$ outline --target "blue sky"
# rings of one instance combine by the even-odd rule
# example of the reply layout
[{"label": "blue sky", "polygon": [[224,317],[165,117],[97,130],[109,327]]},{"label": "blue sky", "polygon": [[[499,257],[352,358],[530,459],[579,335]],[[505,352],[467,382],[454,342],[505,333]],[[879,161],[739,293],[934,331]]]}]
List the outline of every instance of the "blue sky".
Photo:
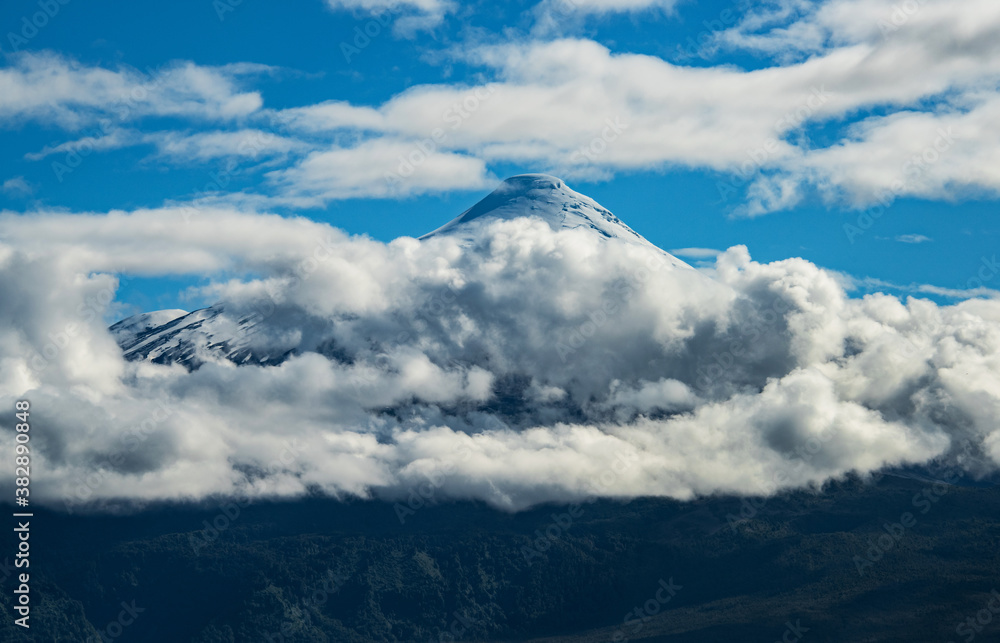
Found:
[{"label": "blue sky", "polygon": [[[53,210],[87,213],[169,207],[221,207],[303,216],[384,241],[433,230],[485,195],[499,179],[523,172],[552,172],[605,205],[652,242],[666,249],[721,249],[744,243],[757,262],[799,257],[869,282],[856,292],[879,289],[948,301],[996,287],[991,261],[1000,244],[996,222],[999,59],[988,43],[1000,20],[988,2],[914,3],[905,13],[888,1],[673,2],[642,0],[578,0],[574,2],[450,3],[443,0],[311,0],[287,7],[250,0],[237,4],[203,0],[155,4],[7,1],[0,18],[0,146],[0,210],[28,214]],[[118,298],[138,309],[200,305],[179,296],[186,287],[217,275],[127,275]],[[385,175],[399,171],[400,157],[415,154],[422,162],[390,190]],[[859,234],[859,221],[881,199],[890,205]],[[605,126],[615,119],[625,127],[619,136]]]}]

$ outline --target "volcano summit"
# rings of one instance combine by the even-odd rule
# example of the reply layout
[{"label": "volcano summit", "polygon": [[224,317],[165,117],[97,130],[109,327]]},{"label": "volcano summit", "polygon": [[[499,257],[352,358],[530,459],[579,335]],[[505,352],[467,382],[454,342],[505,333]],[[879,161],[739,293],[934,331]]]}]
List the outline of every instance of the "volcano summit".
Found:
[{"label": "volcano summit", "polygon": [[[110,329],[129,360],[144,360],[162,364],[177,363],[194,369],[210,356],[225,359],[235,363],[264,365],[281,363],[289,354],[317,348],[306,344],[283,341],[265,346],[260,344],[260,310],[273,308],[271,303],[255,306],[248,312],[243,307],[222,302],[190,313],[182,310],[168,310],[143,313],[117,322]],[[436,238],[452,238],[468,249],[474,249],[477,240],[488,236],[487,228],[499,221],[509,221],[521,218],[540,219],[554,232],[566,230],[586,230],[608,242],[630,244],[657,250],[669,267],[691,270],[690,266],[655,246],[594,200],[569,188],[563,180],[547,174],[524,174],[507,178],[490,194],[447,224],[421,237],[421,241]]]}]

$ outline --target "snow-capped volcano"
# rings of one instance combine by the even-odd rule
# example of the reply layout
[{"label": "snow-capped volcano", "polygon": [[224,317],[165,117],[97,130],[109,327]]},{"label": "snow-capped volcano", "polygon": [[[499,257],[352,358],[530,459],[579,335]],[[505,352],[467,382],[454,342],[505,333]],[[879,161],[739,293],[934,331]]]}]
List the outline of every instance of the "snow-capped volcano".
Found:
[{"label": "snow-capped volcano", "polygon": [[453,220],[440,228],[420,238],[425,239],[441,235],[470,235],[477,227],[499,219],[512,219],[522,217],[537,217],[543,219],[553,230],[583,228],[592,230],[606,237],[635,242],[649,243],[643,237],[630,228],[608,210],[592,199],[571,189],[559,178],[544,174],[523,174],[506,179],[497,189]]},{"label": "snow-capped volcano", "polygon": [[[157,311],[134,316],[115,323],[110,329],[129,360],[142,360],[165,364],[178,363],[193,369],[210,360],[225,359],[238,364],[278,364],[296,352],[326,350],[329,346],[325,336],[329,330],[323,320],[284,319],[274,313],[273,301],[262,305],[270,310],[266,327],[260,324],[262,306],[233,306],[225,302],[189,313],[179,310]],[[487,232],[483,229],[499,220],[511,220],[523,217],[540,218],[554,231],[582,229],[593,233],[603,242],[637,245],[656,251],[665,266],[694,272],[690,266],[652,244],[594,200],[571,189],[559,178],[544,174],[524,174],[505,179],[497,189],[441,228],[422,236],[421,240],[444,237],[457,239],[470,250]],[[283,321],[289,322],[290,329],[276,329]]]}]

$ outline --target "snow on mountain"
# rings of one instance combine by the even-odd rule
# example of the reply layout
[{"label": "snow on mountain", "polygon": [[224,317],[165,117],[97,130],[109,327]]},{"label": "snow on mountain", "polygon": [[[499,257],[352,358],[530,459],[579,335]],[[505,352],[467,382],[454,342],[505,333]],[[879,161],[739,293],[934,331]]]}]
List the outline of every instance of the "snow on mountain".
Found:
[{"label": "snow on mountain", "polygon": [[[276,364],[298,350],[315,350],[323,341],[313,341],[308,345],[289,342],[286,338],[275,346],[273,341],[264,342],[254,336],[260,331],[258,314],[228,310],[224,303],[190,313],[180,310],[157,311],[134,316],[116,323],[110,329],[129,360],[145,360],[157,363],[178,363],[194,369],[206,361],[222,358],[235,363]],[[444,226],[423,236],[421,240],[444,236],[456,237],[471,246],[486,226],[498,220],[509,220],[521,217],[538,217],[556,231],[563,229],[585,229],[609,241],[640,245],[655,249],[665,257],[669,266],[680,269],[693,270],[690,266],[655,246],[594,200],[571,189],[559,178],[544,174],[525,174],[508,178],[493,192]]]},{"label": "snow on mountain", "polygon": [[611,212],[589,197],[570,189],[562,179],[546,174],[524,174],[508,178],[493,192],[444,226],[421,237],[422,240],[445,235],[458,237],[471,242],[480,228],[498,220],[507,220],[522,217],[535,217],[544,220],[553,230],[568,229],[588,229],[608,239],[644,245],[655,248],[667,256],[670,264],[678,268],[691,268],[687,264],[655,246],[632,229]]},{"label": "snow on mountain", "polygon": [[[118,322],[109,329],[123,350],[126,358],[132,361],[144,360],[162,364],[178,363],[190,368],[196,368],[209,359],[225,358],[235,363],[279,363],[291,352],[291,348],[262,350],[255,346],[254,337],[259,321],[259,315],[250,314],[233,317],[227,315],[224,303],[189,313],[181,310],[167,310],[137,315]],[[168,320],[157,325],[156,320]]]},{"label": "snow on mountain", "polygon": [[160,327],[188,314],[188,311],[177,309],[170,309],[138,314],[120,321],[111,326],[109,330],[121,346],[132,345],[139,336],[147,334],[152,329]]},{"label": "snow on mountain", "polygon": [[562,228],[572,229],[582,227],[591,229],[606,237],[649,243],[609,211],[590,198],[571,189],[559,178],[544,174],[525,174],[508,178],[493,192],[449,223],[420,238],[425,239],[440,235],[466,234],[479,225],[499,219],[513,219],[519,217],[530,216],[542,218],[554,230]]}]

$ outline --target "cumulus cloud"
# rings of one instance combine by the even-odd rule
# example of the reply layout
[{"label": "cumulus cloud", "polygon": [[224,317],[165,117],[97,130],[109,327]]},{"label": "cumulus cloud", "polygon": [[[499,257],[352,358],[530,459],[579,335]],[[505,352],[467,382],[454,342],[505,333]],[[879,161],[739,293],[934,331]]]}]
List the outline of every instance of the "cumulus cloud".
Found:
[{"label": "cumulus cloud", "polygon": [[[890,113],[870,117],[848,127],[844,137],[833,145],[811,149],[794,163],[777,163],[787,186],[814,185],[828,200],[845,202],[858,207],[880,202],[884,204],[903,196],[948,200],[958,195],[996,195],[1000,190],[993,153],[995,132],[986,125],[996,114],[998,108],[996,50],[997,36],[1000,32],[1000,9],[993,3],[977,0],[947,3],[834,0],[818,3],[784,0],[750,11],[737,26],[715,34],[718,46],[754,51],[786,62],[786,68],[822,68],[829,77],[828,85],[835,92],[833,109],[855,102],[855,107],[885,105]],[[751,199],[752,214],[795,205],[801,196],[790,192],[787,200]],[[874,100],[869,82],[878,79],[884,86],[883,96]],[[756,190],[766,192],[771,177],[756,177]]]},{"label": "cumulus cloud", "polygon": [[[478,227],[470,245],[446,234],[421,241],[404,237],[385,244],[302,219],[219,210],[164,209],[100,214],[2,215],[0,250],[0,404],[31,400],[37,466],[32,498],[55,507],[91,502],[199,499],[222,494],[292,497],[308,493],[400,499],[430,484],[438,499],[475,498],[509,510],[592,495],[689,497],[713,493],[767,493],[821,482],[848,473],[949,459],[977,476],[1000,466],[1000,300],[976,298],[949,306],[880,294],[849,298],[842,278],[799,258],[760,265],[740,246],[722,253],[706,273],[676,265],[651,246],[613,242],[584,229],[554,231],[540,220],[516,219]],[[267,365],[236,365],[221,352],[219,337],[196,346],[199,367],[126,361],[103,321],[115,312],[116,273],[201,274],[213,278],[204,292],[225,302],[205,331],[239,333],[254,350],[281,356]],[[4,480],[12,480],[11,463],[3,463]]]}]

